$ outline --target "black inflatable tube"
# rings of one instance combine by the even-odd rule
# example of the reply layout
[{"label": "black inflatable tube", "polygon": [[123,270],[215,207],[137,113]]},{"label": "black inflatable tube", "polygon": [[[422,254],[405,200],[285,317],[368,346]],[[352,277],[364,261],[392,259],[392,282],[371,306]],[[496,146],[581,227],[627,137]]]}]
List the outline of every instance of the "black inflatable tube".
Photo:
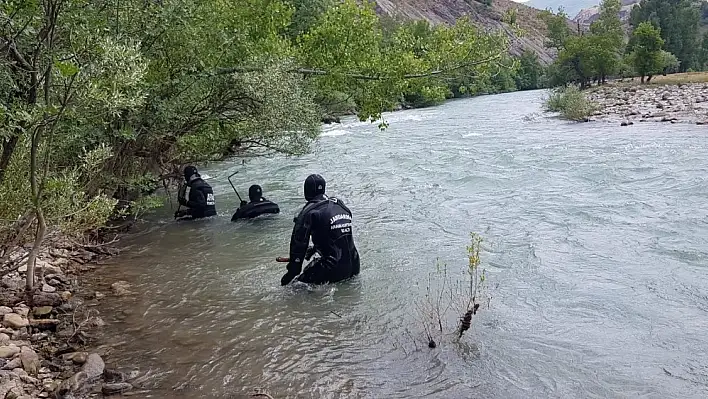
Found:
[{"label": "black inflatable tube", "polygon": [[261,201],[263,202],[251,203],[247,204],[237,210],[232,217],[231,221],[235,221],[241,219],[249,219],[257,217],[261,215],[268,214],[277,214],[281,212],[278,205],[270,201]]}]

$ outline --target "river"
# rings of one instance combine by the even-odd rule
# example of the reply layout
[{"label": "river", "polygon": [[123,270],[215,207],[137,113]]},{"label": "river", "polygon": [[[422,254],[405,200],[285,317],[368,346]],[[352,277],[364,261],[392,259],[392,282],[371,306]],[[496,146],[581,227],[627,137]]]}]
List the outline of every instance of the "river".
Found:
[{"label": "river", "polygon": [[[247,398],[254,388],[263,388],[275,398],[589,398],[593,397],[700,398],[708,397],[708,185],[708,143],[704,126],[647,123],[624,127],[606,123],[568,123],[541,113],[542,92],[534,91],[452,101],[435,108],[387,113],[388,130],[348,118],[340,125],[327,126],[309,156],[226,161],[204,168],[216,193],[219,217],[192,223],[174,223],[169,207],[151,215],[141,233],[125,238],[123,253],[95,272],[103,288],[118,280],[128,280],[136,296],[115,298],[109,295],[99,308],[108,324],[99,343],[113,346],[106,360],[152,376],[146,383],[151,398]],[[354,234],[362,259],[361,276],[347,283],[311,290],[279,286],[284,267],[273,259],[287,253],[293,217],[302,205],[302,182],[309,173],[321,173],[327,180],[329,193],[342,199],[354,212]],[[417,309],[438,260],[461,277],[466,265],[470,231],[484,237],[481,258],[491,298],[474,317],[471,328],[458,343],[445,339],[434,349],[428,349]],[[262,184],[265,196],[281,205],[281,216],[233,224],[229,218],[239,203],[226,178],[239,169],[234,181],[243,196],[252,183]]]}]

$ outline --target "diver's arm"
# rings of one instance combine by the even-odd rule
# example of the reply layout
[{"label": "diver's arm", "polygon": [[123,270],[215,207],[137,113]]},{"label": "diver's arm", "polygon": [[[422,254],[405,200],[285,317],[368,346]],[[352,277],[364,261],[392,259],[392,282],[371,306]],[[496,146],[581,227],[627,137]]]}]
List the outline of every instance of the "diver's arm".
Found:
[{"label": "diver's arm", "polygon": [[298,217],[291,236],[290,249],[290,259],[287,265],[287,273],[281,279],[281,285],[286,285],[302,272],[302,264],[307,251],[310,238],[312,223],[314,212],[307,212]]},{"label": "diver's arm", "polygon": [[291,237],[289,256],[290,260],[288,266],[288,270],[297,274],[301,273],[302,264],[307,251],[310,239],[312,222],[316,212],[308,212],[300,217],[294,227]]},{"label": "diver's arm", "polygon": [[186,205],[189,208],[202,208],[200,209],[206,208],[206,199],[203,194],[201,190],[197,189],[191,189],[189,195],[189,200]]}]

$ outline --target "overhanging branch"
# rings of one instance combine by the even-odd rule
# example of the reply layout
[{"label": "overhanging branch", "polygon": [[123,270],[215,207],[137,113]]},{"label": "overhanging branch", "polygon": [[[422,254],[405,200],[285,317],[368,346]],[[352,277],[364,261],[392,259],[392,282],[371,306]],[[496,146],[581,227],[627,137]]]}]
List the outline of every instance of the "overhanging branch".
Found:
[{"label": "overhanging branch", "polygon": [[[431,77],[448,73],[464,68],[471,67],[487,63],[501,58],[505,52],[502,52],[486,58],[482,60],[460,64],[449,68],[437,70],[416,74],[407,74],[402,76],[402,79],[407,80],[421,78]],[[262,72],[266,69],[263,67],[233,67],[231,68],[221,68],[205,75],[208,76],[215,76],[239,73]],[[342,73],[343,76],[354,79],[359,80],[380,81],[389,80],[397,78],[396,76],[386,75],[368,75],[357,73]],[[294,68],[286,71],[289,73],[294,73],[309,76],[322,76],[335,75],[337,74],[326,70],[307,68]]]}]

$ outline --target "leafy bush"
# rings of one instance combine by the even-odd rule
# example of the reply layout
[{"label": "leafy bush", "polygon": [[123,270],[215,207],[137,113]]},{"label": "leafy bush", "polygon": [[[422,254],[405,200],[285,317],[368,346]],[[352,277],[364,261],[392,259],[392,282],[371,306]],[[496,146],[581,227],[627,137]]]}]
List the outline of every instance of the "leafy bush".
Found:
[{"label": "leafy bush", "polygon": [[584,93],[579,90],[576,86],[570,86],[553,89],[546,100],[545,105],[546,110],[553,112],[559,112],[564,119],[575,121],[588,121],[588,118],[599,109],[598,105],[587,98]]}]

